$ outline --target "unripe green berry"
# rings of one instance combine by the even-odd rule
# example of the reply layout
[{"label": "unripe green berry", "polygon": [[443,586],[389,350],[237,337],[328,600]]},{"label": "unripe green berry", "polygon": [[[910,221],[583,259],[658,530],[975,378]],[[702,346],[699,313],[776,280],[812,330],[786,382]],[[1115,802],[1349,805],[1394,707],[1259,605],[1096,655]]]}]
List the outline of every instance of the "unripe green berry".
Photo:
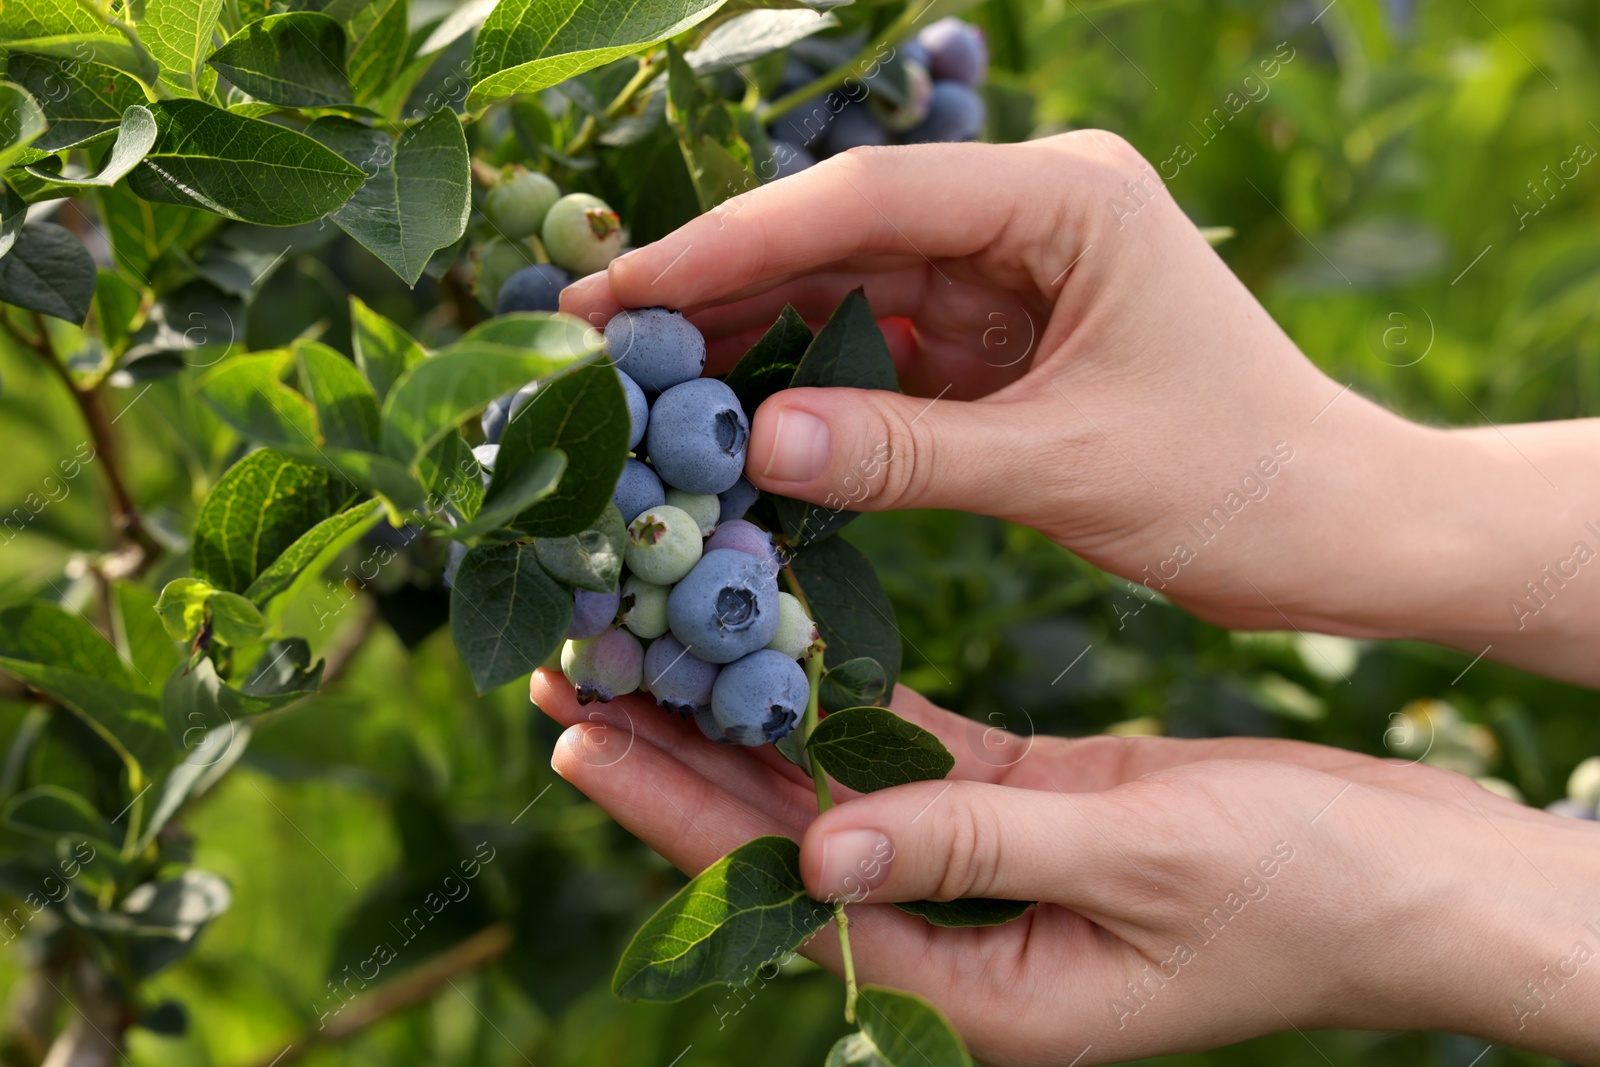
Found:
[{"label": "unripe green berry", "polygon": [[675,488],[668,488],[666,494],[666,503],[689,513],[695,520],[703,537],[708,537],[714,530],[719,520],[721,509],[721,502],[718,496],[713,494],[696,494]]},{"label": "unripe green berry", "polygon": [[483,206],[485,215],[502,237],[513,239],[539,234],[550,207],[562,196],[559,187],[546,175],[518,167],[513,169],[491,188],[485,198]]},{"label": "unripe green berry", "polygon": [[802,659],[819,637],[819,632],[814,622],[808,616],[800,601],[790,594],[781,591],[778,595],[779,605],[779,622],[776,632],[765,648],[780,652],[792,659]]},{"label": "unripe green berry", "polygon": [[549,209],[542,227],[543,242],[553,261],[579,278],[602,270],[620,253],[623,237],[619,216],[605,202],[589,194],[575,193],[561,198]]},{"label": "unripe green berry", "polygon": [[702,555],[702,540],[698,525],[685,510],[667,505],[648,509],[637,516],[629,526],[624,562],[632,573],[646,581],[665,586],[679,581],[692,570]]},{"label": "unripe green berry", "polygon": [[653,640],[668,631],[667,604],[670,589],[666,586],[648,582],[635,575],[630,575],[623,585],[620,619],[625,627],[641,639]]},{"label": "unripe green berry", "polygon": [[604,702],[638,690],[642,680],[643,648],[633,635],[623,630],[609,629],[592,639],[568,640],[562,649],[561,662],[562,671],[575,688],[578,702],[584,705],[596,700]]}]

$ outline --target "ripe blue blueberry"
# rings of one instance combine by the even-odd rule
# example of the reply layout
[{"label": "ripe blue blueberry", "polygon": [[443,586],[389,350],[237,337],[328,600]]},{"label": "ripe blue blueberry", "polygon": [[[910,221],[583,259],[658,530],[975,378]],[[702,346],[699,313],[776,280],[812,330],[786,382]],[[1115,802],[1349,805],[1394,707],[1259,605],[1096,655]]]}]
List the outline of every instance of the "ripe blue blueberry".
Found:
[{"label": "ripe blue blueberry", "polygon": [[759,497],[760,491],[742,475],[733,486],[719,494],[720,508],[719,523],[743,518]]},{"label": "ripe blue blueberry", "polygon": [[783,561],[770,533],[745,520],[733,520],[721,524],[705,545],[706,551],[724,549],[743,552],[762,562],[770,574],[775,576],[781,569]]},{"label": "ripe blue blueberry", "polygon": [[619,216],[605,202],[590,194],[574,193],[561,198],[549,209],[542,226],[543,243],[552,260],[579,278],[602,270],[620,253],[623,237]]},{"label": "ripe blue blueberry", "polygon": [[894,133],[903,133],[915,127],[925,119],[931,104],[932,79],[924,65],[907,59],[901,66],[904,76],[904,94],[902,102],[893,104],[883,92],[868,97],[867,105],[871,113],[884,128]]},{"label": "ripe blue blueberry", "polygon": [[816,159],[808,149],[800,145],[781,139],[776,139],[771,142],[773,157],[770,180],[775,180],[802,171],[816,164]]},{"label": "ripe blue blueberry", "polygon": [[537,383],[531,383],[514,392],[506,394],[490,402],[485,408],[479,420],[486,442],[490,444],[498,444],[510,419],[524,408],[536,393]]},{"label": "ripe blue blueberry", "polygon": [[694,722],[704,736],[709,740],[726,744],[731,743],[724,735],[716,722],[709,704],[696,708],[693,717]]},{"label": "ripe blue blueberry", "polygon": [[450,541],[446,551],[446,563],[441,578],[441,583],[446,590],[452,588],[458,570],[469,548],[463,541]]},{"label": "ripe blue blueberry", "polygon": [[649,405],[643,390],[629,375],[619,370],[618,375],[625,397],[630,419],[630,434],[628,446],[630,451],[635,449],[643,438],[648,424]]},{"label": "ripe blue blueberry", "polygon": [[1565,817],[1589,820],[1597,820],[1596,805],[1569,798],[1563,798],[1552,802],[1544,809],[1551,813]]},{"label": "ripe blue blueberry", "polygon": [[536,264],[518,269],[500,286],[495,302],[495,314],[500,315],[516,312],[554,312],[558,310],[560,291],[572,282],[571,274],[552,264]]},{"label": "ripe blue blueberry", "polygon": [[941,19],[924,28],[918,35],[917,41],[928,51],[930,71],[936,79],[952,80],[973,88],[985,80],[989,59],[987,43],[982,31],[971,24],[953,16]]},{"label": "ripe blue blueberry", "polygon": [[794,729],[807,705],[810,689],[806,674],[795,660],[775,651],[763,649],[750,654],[725,666],[717,677],[712,694],[713,719],[729,741],[749,746],[777,741]]},{"label": "ripe blue blueberry", "polygon": [[947,142],[969,141],[977,138],[982,131],[985,119],[985,108],[981,97],[966,85],[953,81],[939,81],[934,84],[928,115],[924,121],[905,135],[905,140],[910,143]]},{"label": "ripe blue blueberry", "polygon": [[665,483],[696,494],[719,494],[736,483],[743,472],[749,438],[749,423],[732,389],[717,379],[703,378],[676,385],[662,393],[653,404],[646,443],[654,467]]},{"label": "ripe blue blueberry", "polygon": [[835,118],[824,139],[823,145],[826,155],[836,155],[856,147],[884,145],[888,143],[888,134],[866,106],[858,104],[844,108]]},{"label": "ripe blue blueberry", "polygon": [[587,704],[596,700],[604,702],[635,691],[640,685],[642,674],[643,650],[638,640],[624,629],[608,629],[592,639],[567,641],[561,652],[561,668],[568,680],[574,685],[579,704]]},{"label": "ripe blue blueberry", "polygon": [[669,632],[653,641],[645,654],[642,679],[645,689],[655,697],[659,705],[688,719],[697,709],[711,704],[713,686],[721,668],[696,657]]},{"label": "ripe blue blueberry", "polygon": [[541,173],[528,171],[519,167],[504,176],[488,191],[483,204],[484,214],[498,232],[506,238],[521,238],[539,233],[549,208],[561,197],[560,189],[553,180]]},{"label": "ripe blue blueberry", "polygon": [[782,592],[778,594],[779,602],[779,623],[776,633],[766,647],[779,652],[791,659],[801,660],[819,637],[819,631],[815,623],[810,619],[800,601],[790,594]]},{"label": "ripe blue blueberry", "polygon": [[570,640],[582,640],[596,637],[608,628],[617,615],[621,596],[620,589],[614,589],[609,593],[602,593],[580,588],[574,590],[574,610],[566,637]]},{"label": "ripe blue blueberry", "polygon": [[709,536],[717,526],[720,517],[721,505],[719,496],[708,494],[694,494],[675,488],[668,488],[666,492],[666,503],[671,506],[680,508],[690,514],[695,520],[703,537]]},{"label": "ripe blue blueberry", "polygon": [[631,458],[626,460],[612,498],[621,513],[624,522],[629,523],[642,512],[665,503],[665,490],[655,472],[643,462]]},{"label": "ripe blue blueberry", "polygon": [[669,585],[680,580],[692,570],[702,556],[702,539],[698,525],[691,515],[681,509],[664,505],[643,510],[629,525],[625,550],[625,563],[631,572],[646,581],[661,585]]},{"label": "ripe blue blueberry", "polygon": [[668,626],[666,609],[670,587],[645,581],[636,575],[630,575],[622,585],[619,621],[638,637],[645,640],[653,640],[667,632]]},{"label": "ripe blue blueberry", "polygon": [[706,354],[704,336],[680,313],[657,307],[621,311],[608,321],[604,330],[604,350],[619,369],[629,375],[646,393],[659,393],[700,376]]},{"label": "ripe blue blueberry", "polygon": [[[845,105],[842,94],[830,93],[825,96],[811,97],[795,106],[775,124],[771,132],[772,138],[809,147],[818,143],[826,133],[835,115]],[[818,71],[790,55],[787,59],[778,95],[786,95],[809,84],[818,77]]]},{"label": "ripe blue blueberry", "polygon": [[692,570],[675,587],[668,597],[668,620],[672,634],[699,657],[712,663],[727,663],[764,647],[775,635],[779,619],[777,580],[760,560],[745,553],[724,549],[706,552]]}]

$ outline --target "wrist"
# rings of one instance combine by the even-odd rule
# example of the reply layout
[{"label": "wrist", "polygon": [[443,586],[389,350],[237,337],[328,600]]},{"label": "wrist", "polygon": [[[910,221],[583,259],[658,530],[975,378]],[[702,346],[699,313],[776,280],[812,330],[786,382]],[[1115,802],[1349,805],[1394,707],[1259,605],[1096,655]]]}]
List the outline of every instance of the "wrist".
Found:
[{"label": "wrist", "polygon": [[1458,949],[1471,945],[1449,981],[1440,983],[1435,999],[1445,1007],[1437,1027],[1589,1064],[1600,1060],[1600,1036],[1593,1023],[1600,1014],[1600,900],[1593,892],[1600,879],[1600,825],[1530,810],[1524,820],[1506,820],[1496,812],[1489,815],[1521,854],[1507,857],[1510,875],[1503,882],[1487,874],[1482,841],[1463,869],[1463,886],[1468,892],[1472,928],[1453,940]]}]

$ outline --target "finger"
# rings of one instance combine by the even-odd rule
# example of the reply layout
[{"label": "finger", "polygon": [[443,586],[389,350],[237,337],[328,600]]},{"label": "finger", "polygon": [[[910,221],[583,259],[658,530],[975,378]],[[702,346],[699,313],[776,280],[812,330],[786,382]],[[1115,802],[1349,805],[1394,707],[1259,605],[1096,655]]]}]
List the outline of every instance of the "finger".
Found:
[{"label": "finger", "polygon": [[949,900],[968,896],[1050,901],[1100,916],[1128,898],[1127,884],[1138,877],[1139,835],[1155,832],[1150,826],[1132,825],[1123,808],[1108,794],[1062,794],[965,781],[919,782],[883,790],[835,806],[812,822],[802,837],[801,871],[809,892],[816,898],[877,901]]},{"label": "finger", "polygon": [[784,390],[762,402],[753,419],[746,469],[747,477],[761,489],[833,508],[866,511],[914,508],[955,509],[1024,522],[1046,488],[1045,481],[1066,462],[1058,435],[1051,433],[1041,403],[1004,392],[978,402],[913,397],[881,390],[829,388]]},{"label": "finger", "polygon": [[[741,194],[662,239],[611,262],[604,291],[596,283],[574,285],[573,309],[586,312],[591,289],[629,306],[696,307],[762,291],[781,281],[864,260],[879,266],[885,257],[922,261],[937,270],[948,261],[984,254],[1029,279],[1035,272],[1016,269],[1020,249],[1041,246],[1060,238],[1059,192],[1081,187],[1072,181],[1072,158],[1057,145],[1035,142],[1016,145],[923,145],[848,153],[791,177]],[[1023,187],[1015,178],[1020,166],[1046,175],[1055,195],[1043,194],[1037,181]],[[1079,198],[1087,202],[1091,189],[1084,184]]]},{"label": "finger", "polygon": [[610,753],[592,752],[593,762],[620,762],[626,757],[627,735],[639,735],[693,769],[718,781],[768,811],[805,822],[815,813],[814,786],[809,776],[768,746],[749,748],[715,743],[706,739],[697,726],[663,710],[648,697],[624,696],[605,704],[578,705],[571,686],[555,671],[536,671],[529,688],[534,703],[563,726],[595,721],[624,731],[614,739],[620,746]]},{"label": "finger", "polygon": [[[750,805],[746,799],[724,789],[718,780],[699,774],[646,739],[634,736],[628,760],[621,763],[593,762],[592,753],[616,751],[620,739],[596,735],[620,732],[614,727],[586,722],[564,732],[552,756],[552,767],[632,833],[688,875],[698,874],[735,848],[759,836],[776,835],[798,839],[804,824],[777,818]],[[865,961],[864,980],[879,980],[907,988],[904,960],[925,959],[936,930],[923,920],[892,908],[866,905],[851,908],[851,937],[859,959]],[[825,927],[803,945],[801,953],[837,974],[843,971],[838,943]],[[945,992],[942,981],[939,988],[923,988],[929,996]]]}]

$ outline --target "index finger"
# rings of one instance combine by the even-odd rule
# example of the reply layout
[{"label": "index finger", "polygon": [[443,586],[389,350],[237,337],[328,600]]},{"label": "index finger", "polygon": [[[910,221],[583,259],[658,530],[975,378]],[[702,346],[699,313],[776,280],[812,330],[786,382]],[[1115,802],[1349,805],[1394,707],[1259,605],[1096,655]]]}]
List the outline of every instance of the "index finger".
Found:
[{"label": "index finger", "polygon": [[1063,153],[1063,138],[1014,145],[938,144],[855,149],[802,172],[736,196],[656,242],[617,258],[605,273],[576,282],[563,293],[562,309],[578,315],[609,314],[622,307],[659,306],[684,310],[751,296],[803,275],[821,271],[902,269],[910,262],[940,263],[980,255],[992,257],[996,269],[1048,277],[1044,263],[1028,264],[1028,248],[1053,242],[1061,236],[1060,205],[1048,187],[1061,188],[1062,165],[1084,155],[1076,149]]}]

